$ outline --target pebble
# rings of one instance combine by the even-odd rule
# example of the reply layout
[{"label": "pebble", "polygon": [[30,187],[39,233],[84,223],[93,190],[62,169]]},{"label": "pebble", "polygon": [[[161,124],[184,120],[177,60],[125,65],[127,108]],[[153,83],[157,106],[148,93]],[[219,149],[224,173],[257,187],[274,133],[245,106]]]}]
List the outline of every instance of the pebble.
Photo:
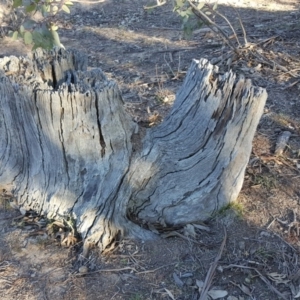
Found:
[{"label": "pebble", "polygon": [[81,266],[78,271],[80,272],[78,273],[84,274],[88,273],[88,267],[86,266]]}]

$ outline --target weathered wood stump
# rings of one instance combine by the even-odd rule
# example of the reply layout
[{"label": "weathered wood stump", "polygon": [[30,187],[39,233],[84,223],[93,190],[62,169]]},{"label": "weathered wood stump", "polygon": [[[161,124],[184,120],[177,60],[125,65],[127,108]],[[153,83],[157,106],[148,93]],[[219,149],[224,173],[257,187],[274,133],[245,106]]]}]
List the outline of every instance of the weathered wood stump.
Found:
[{"label": "weathered wood stump", "polygon": [[0,173],[0,183],[2,187],[12,187],[10,191],[16,197],[19,208],[32,209],[51,218],[62,218],[70,216],[76,220],[77,230],[86,241],[98,244],[103,251],[117,237],[128,235],[145,239],[154,237],[154,233],[145,229],[146,225],[178,226],[207,219],[223,206],[236,199],[242,187],[245,169],[250,155],[252,141],[268,95],[264,89],[252,86],[249,80],[238,78],[231,72],[220,75],[217,68],[204,59],[193,61],[182,87],[178,92],[175,103],[170,113],[160,125],[146,130],[146,134],[141,138],[138,125],[125,112],[121,95],[116,84],[108,80],[99,69],[88,71],[86,58],[75,51],[56,50],[49,53],[37,50],[32,59],[11,57],[0,59],[0,154],[1,158]]}]

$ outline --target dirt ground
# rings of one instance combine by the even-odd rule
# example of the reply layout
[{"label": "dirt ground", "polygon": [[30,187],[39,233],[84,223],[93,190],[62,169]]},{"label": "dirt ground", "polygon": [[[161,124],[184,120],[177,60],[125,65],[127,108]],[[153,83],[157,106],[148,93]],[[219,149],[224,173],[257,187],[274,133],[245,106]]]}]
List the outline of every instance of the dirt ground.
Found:
[{"label": "dirt ground", "polygon": [[[253,84],[266,88],[268,92],[268,101],[253,143],[253,150],[245,176],[244,186],[237,202],[221,211],[201,226],[194,227],[195,233],[186,230],[171,232],[170,237],[153,242],[124,240],[112,255],[102,256],[95,249],[86,259],[79,257],[80,246],[64,248],[50,238],[42,231],[36,234],[36,226],[18,218],[19,212],[7,208],[3,200],[0,213],[0,295],[2,300],[19,299],[122,299],[131,300],[154,299],[198,299],[207,274],[220,251],[221,255],[214,272],[209,294],[211,299],[244,300],[249,299],[264,300],[300,298],[300,218],[299,213],[300,189],[300,3],[296,0],[233,0],[219,2],[218,10],[229,18],[242,42],[243,34],[239,22],[238,12],[246,30],[248,42],[258,47],[255,55],[245,55],[230,63],[226,60],[219,62],[220,69],[226,71],[230,68],[252,79]],[[225,56],[228,50],[220,38],[204,27],[186,39],[181,29],[181,21],[172,11],[171,3],[149,11],[143,8],[149,2],[145,0],[104,0],[96,4],[77,3],[69,16],[65,14],[61,21],[61,40],[66,48],[74,48],[88,54],[90,68],[100,67],[109,77],[117,82],[123,94],[127,110],[141,126],[149,126],[152,117],[159,115],[163,119],[170,109],[192,59],[204,57],[210,60]],[[27,55],[31,51],[18,41],[14,42],[3,36],[0,40],[0,55]],[[287,147],[281,156],[274,156],[277,138],[286,130],[291,134]],[[229,27],[220,16],[215,20],[229,32]],[[8,28],[9,24],[3,23],[0,28],[0,35]]]}]

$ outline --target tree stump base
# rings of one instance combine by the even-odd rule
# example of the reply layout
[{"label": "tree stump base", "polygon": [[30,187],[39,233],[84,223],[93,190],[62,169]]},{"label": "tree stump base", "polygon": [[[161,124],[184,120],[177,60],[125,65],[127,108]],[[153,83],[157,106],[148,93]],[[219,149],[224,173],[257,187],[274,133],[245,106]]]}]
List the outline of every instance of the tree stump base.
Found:
[{"label": "tree stump base", "polygon": [[[51,218],[71,218],[76,222],[77,230],[84,240],[98,245],[102,251],[111,246],[115,239],[125,235],[146,239],[153,238],[156,234],[144,228],[159,226],[183,226],[189,223],[205,220],[225,205],[236,199],[242,187],[244,174],[251,152],[253,138],[268,95],[264,89],[252,86],[251,82],[230,72],[220,75],[217,68],[204,59],[193,61],[182,87],[178,92],[174,105],[170,113],[160,125],[147,129],[143,139],[139,140],[139,128],[125,112],[122,98],[116,83],[107,79],[100,69],[88,71],[86,57],[75,51],[54,50],[50,52],[38,51],[34,52],[33,59],[10,57],[0,58],[0,132],[1,146],[0,184],[16,198],[18,207],[28,210],[32,209]],[[135,147],[133,140],[138,140],[140,147]]]}]

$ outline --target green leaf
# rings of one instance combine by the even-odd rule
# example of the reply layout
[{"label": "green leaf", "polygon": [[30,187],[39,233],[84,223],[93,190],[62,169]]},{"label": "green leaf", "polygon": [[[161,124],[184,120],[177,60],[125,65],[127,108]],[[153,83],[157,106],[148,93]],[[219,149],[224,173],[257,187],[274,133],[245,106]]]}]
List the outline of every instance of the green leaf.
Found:
[{"label": "green leaf", "polygon": [[55,5],[51,7],[51,10],[53,14],[56,14],[58,11],[58,6]]},{"label": "green leaf", "polygon": [[183,18],[187,16],[187,15],[186,11],[181,11],[177,13]]},{"label": "green leaf", "polygon": [[20,28],[20,33],[23,34],[25,30],[23,25],[21,25]]},{"label": "green leaf", "polygon": [[70,10],[67,5],[62,5],[62,10],[66,12],[66,13],[70,13]]},{"label": "green leaf", "polygon": [[53,42],[53,38],[51,33],[48,28],[46,24],[44,23],[42,26],[32,32],[34,46],[33,44],[33,50],[38,48],[40,47],[44,49],[52,49],[54,45]]},{"label": "green leaf", "polygon": [[57,32],[58,31],[51,31],[52,37],[53,37],[54,45],[59,47],[63,47],[62,46],[60,42],[59,36]]},{"label": "green leaf", "polygon": [[25,10],[28,14],[29,13],[33,11],[36,10],[36,5],[37,4],[33,3],[31,4],[25,8]]},{"label": "green leaf", "polygon": [[15,31],[12,36],[12,38],[13,40],[17,40],[18,36],[18,31]]},{"label": "green leaf", "polygon": [[67,1],[66,0],[65,5],[72,6],[73,4],[73,2],[71,1]]},{"label": "green leaf", "polygon": [[26,7],[31,5],[31,0],[22,0],[22,5]]},{"label": "green leaf", "polygon": [[35,21],[31,19],[28,19],[24,21],[23,24],[22,24],[25,30],[32,30],[35,26],[36,28],[37,22],[35,22]]},{"label": "green leaf", "polygon": [[58,30],[58,26],[56,25],[52,25],[51,28],[51,30],[56,31]]},{"label": "green leaf", "polygon": [[201,2],[197,5],[197,9],[200,10],[204,7],[205,3],[206,2]]},{"label": "green leaf", "polygon": [[50,6],[48,5],[42,5],[40,10],[44,18],[45,17],[46,17],[50,11]]},{"label": "green leaf", "polygon": [[194,16],[194,13],[192,8],[190,6],[186,11],[186,15],[189,17]]},{"label": "green leaf", "polygon": [[176,6],[178,7],[182,7],[184,3],[184,1],[182,0],[176,0]]},{"label": "green leaf", "polygon": [[34,43],[32,50],[33,51],[40,47],[39,45],[35,44]]},{"label": "green leaf", "polygon": [[18,8],[16,7],[22,6],[22,0],[13,0],[13,8]]},{"label": "green leaf", "polygon": [[218,3],[216,2],[213,7],[213,8],[211,9],[216,10],[218,6]]},{"label": "green leaf", "polygon": [[24,40],[25,44],[30,45],[28,44],[32,44],[32,36],[31,32],[27,31],[26,31],[24,35]]}]

